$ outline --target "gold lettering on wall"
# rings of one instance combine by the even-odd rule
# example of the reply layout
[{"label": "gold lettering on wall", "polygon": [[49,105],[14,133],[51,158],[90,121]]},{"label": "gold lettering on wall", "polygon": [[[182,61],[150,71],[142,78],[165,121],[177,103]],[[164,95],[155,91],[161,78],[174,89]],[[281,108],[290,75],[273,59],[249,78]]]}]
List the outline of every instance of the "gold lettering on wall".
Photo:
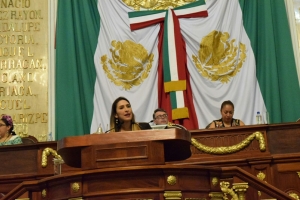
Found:
[{"label": "gold lettering on wall", "polygon": [[[5,83],[10,83],[13,81],[11,80],[16,80],[17,84],[18,83],[33,82],[33,76],[36,76],[36,73],[26,73],[15,72],[11,73],[4,73],[0,74],[0,82]],[[0,88],[4,88],[5,87],[0,87]],[[1,93],[0,95],[1,97]]]},{"label": "gold lettering on wall", "polygon": [[48,0],[0,0],[0,92],[0,107],[1,113],[12,115],[15,126],[15,132],[21,136],[33,135],[41,141],[47,140],[48,130],[48,43]]},{"label": "gold lettering on wall", "polygon": [[[40,31],[40,23],[38,22],[28,22],[22,23],[24,22],[7,23],[4,22],[0,23],[0,33],[13,32],[17,33],[22,32],[33,32]],[[0,13],[0,21],[1,19],[1,11]],[[15,37],[14,35],[13,37]]]},{"label": "gold lettering on wall", "polygon": [[32,0],[1,0],[0,8],[30,8],[30,4]]},{"label": "gold lettering on wall", "polygon": [[42,59],[38,59],[20,60],[15,60],[8,59],[4,60],[0,60],[0,70],[9,70],[14,69],[12,70],[19,69],[46,69],[46,63],[44,63]]}]

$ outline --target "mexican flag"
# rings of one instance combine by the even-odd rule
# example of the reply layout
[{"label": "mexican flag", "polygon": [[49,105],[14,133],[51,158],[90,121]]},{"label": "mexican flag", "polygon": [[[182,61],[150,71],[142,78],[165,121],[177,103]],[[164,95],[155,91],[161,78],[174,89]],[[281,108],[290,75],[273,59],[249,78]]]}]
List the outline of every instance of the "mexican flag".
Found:
[{"label": "mexican flag", "polygon": [[[137,30],[131,30],[129,13],[139,13],[132,6],[120,0],[88,0],[84,1],[76,0],[59,0],[58,5],[56,50],[56,140],[67,136],[94,133],[100,124],[104,130],[108,130],[109,119],[112,102],[119,96],[123,96],[129,99],[137,121],[148,122],[152,119],[152,113],[158,107],[162,107],[169,111],[171,121],[173,112],[172,92],[176,96],[176,92],[172,91],[164,92],[167,84],[173,80],[167,80],[163,77],[165,69],[163,59],[172,58],[183,59],[183,65],[179,70],[186,70],[185,80],[187,86],[184,95],[179,98],[188,109],[189,117],[181,119],[173,119],[191,129],[203,128],[211,121],[220,117],[220,106],[223,101],[230,100],[235,104],[235,113],[234,117],[242,120],[247,124],[255,124],[255,113],[269,111],[271,123],[291,122],[299,118],[298,112],[300,107],[299,99],[300,93],[286,15],[284,7],[284,0],[271,1],[245,1],[239,0],[223,1],[211,0],[204,2],[208,13],[207,17],[196,17],[178,18],[180,31],[181,45],[175,47],[183,49],[184,53],[177,55],[164,53],[162,44],[172,38],[167,35],[169,29],[164,28],[164,22],[155,23]],[[167,13],[173,12],[176,19],[175,9],[168,9]],[[167,46],[173,43],[167,42]]]}]

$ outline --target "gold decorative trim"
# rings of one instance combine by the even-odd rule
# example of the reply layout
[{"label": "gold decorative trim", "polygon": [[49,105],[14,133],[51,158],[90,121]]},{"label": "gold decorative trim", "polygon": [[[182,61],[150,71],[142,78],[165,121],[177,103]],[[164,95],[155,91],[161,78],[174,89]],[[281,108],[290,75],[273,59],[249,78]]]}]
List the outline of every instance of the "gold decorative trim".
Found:
[{"label": "gold decorative trim", "polygon": [[219,180],[217,177],[213,177],[211,181],[213,186],[216,186],[218,184]]},{"label": "gold decorative trim", "polygon": [[175,200],[176,199],[181,199],[182,195],[181,191],[165,191],[164,196],[166,200],[169,199]]},{"label": "gold decorative trim", "polygon": [[289,196],[297,200],[299,200],[299,198],[298,194],[294,193],[295,192],[291,192],[287,194],[289,195]]},{"label": "gold decorative trim", "polygon": [[43,189],[41,193],[42,198],[45,198],[47,196],[47,192],[46,189]]},{"label": "gold decorative trim", "polygon": [[262,195],[261,191],[258,191],[258,196],[260,197]]},{"label": "gold decorative trim", "polygon": [[175,185],[177,180],[176,181],[176,177],[172,175],[171,175],[167,177],[167,183],[170,185]]},{"label": "gold decorative trim", "polygon": [[300,172],[297,172],[297,173],[300,179]]},{"label": "gold decorative trim", "polygon": [[48,148],[48,147],[44,149],[42,153],[42,164],[41,162],[42,167],[46,167],[47,165],[47,158],[49,154],[50,156],[50,154],[56,158],[56,159],[63,160],[61,156],[57,154],[57,152],[51,148]]},{"label": "gold decorative trim", "polygon": [[75,193],[79,191],[80,187],[79,183],[78,182],[74,182],[73,184],[72,182],[71,188],[74,193],[75,191]]},{"label": "gold decorative trim", "polygon": [[239,200],[238,196],[234,191],[234,190],[229,188],[230,184],[231,183],[223,181],[221,182],[220,183],[220,187],[222,191],[224,194],[224,200],[228,200],[227,194],[231,195],[232,196],[232,200]]},{"label": "gold decorative trim", "polygon": [[232,187],[238,195],[238,198],[241,200],[245,200],[246,198],[245,194],[249,186],[248,187],[248,183],[233,183],[232,185],[234,186]]},{"label": "gold decorative trim", "polygon": [[71,198],[67,200],[83,200],[83,198],[81,197],[77,197],[75,198]]},{"label": "gold decorative trim", "polygon": [[223,200],[223,195],[224,197],[223,193],[219,192],[211,192],[210,191],[209,196],[211,199],[212,200]]},{"label": "gold decorative trim", "polygon": [[196,139],[192,138],[191,141],[192,145],[193,145],[199,150],[209,154],[228,154],[237,152],[241,150],[247,146],[255,139],[259,141],[259,145],[260,151],[264,151],[266,150],[266,146],[264,138],[262,133],[260,132],[254,132],[254,133],[247,137],[246,139],[239,143],[235,145],[226,147],[210,147],[202,144],[197,141]]},{"label": "gold decorative trim", "polygon": [[[265,179],[266,175],[262,172],[261,171],[256,175],[259,180],[263,181]],[[261,196],[262,195],[261,191],[258,191],[258,196]],[[266,182],[266,181],[265,180],[265,182]]]},{"label": "gold decorative trim", "polygon": [[263,181],[265,179],[266,175],[262,172],[261,171],[256,175],[258,179]]}]

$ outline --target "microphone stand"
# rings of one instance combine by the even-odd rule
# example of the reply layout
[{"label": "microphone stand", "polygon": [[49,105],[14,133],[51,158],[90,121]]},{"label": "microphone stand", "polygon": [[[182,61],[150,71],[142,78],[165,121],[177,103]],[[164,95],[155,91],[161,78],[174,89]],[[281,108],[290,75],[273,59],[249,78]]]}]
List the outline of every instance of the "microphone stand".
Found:
[{"label": "microphone stand", "polygon": [[[122,126],[124,122],[123,121],[119,121],[121,122],[117,125],[117,128],[120,128]],[[116,128],[116,127],[114,127],[110,129],[104,132],[104,133],[108,133],[112,130]]]}]

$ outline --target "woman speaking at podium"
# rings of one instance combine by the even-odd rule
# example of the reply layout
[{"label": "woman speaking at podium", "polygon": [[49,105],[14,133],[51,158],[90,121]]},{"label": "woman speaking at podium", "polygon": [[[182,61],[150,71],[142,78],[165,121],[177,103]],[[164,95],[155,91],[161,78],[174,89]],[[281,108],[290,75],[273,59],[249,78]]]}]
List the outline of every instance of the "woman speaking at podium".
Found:
[{"label": "woman speaking at podium", "polygon": [[129,100],[124,97],[118,97],[112,104],[110,120],[110,128],[108,132],[116,132],[131,131],[140,130],[151,129],[150,125],[147,123],[139,123],[135,122],[135,119],[134,114],[132,111],[131,105],[129,101]]}]

